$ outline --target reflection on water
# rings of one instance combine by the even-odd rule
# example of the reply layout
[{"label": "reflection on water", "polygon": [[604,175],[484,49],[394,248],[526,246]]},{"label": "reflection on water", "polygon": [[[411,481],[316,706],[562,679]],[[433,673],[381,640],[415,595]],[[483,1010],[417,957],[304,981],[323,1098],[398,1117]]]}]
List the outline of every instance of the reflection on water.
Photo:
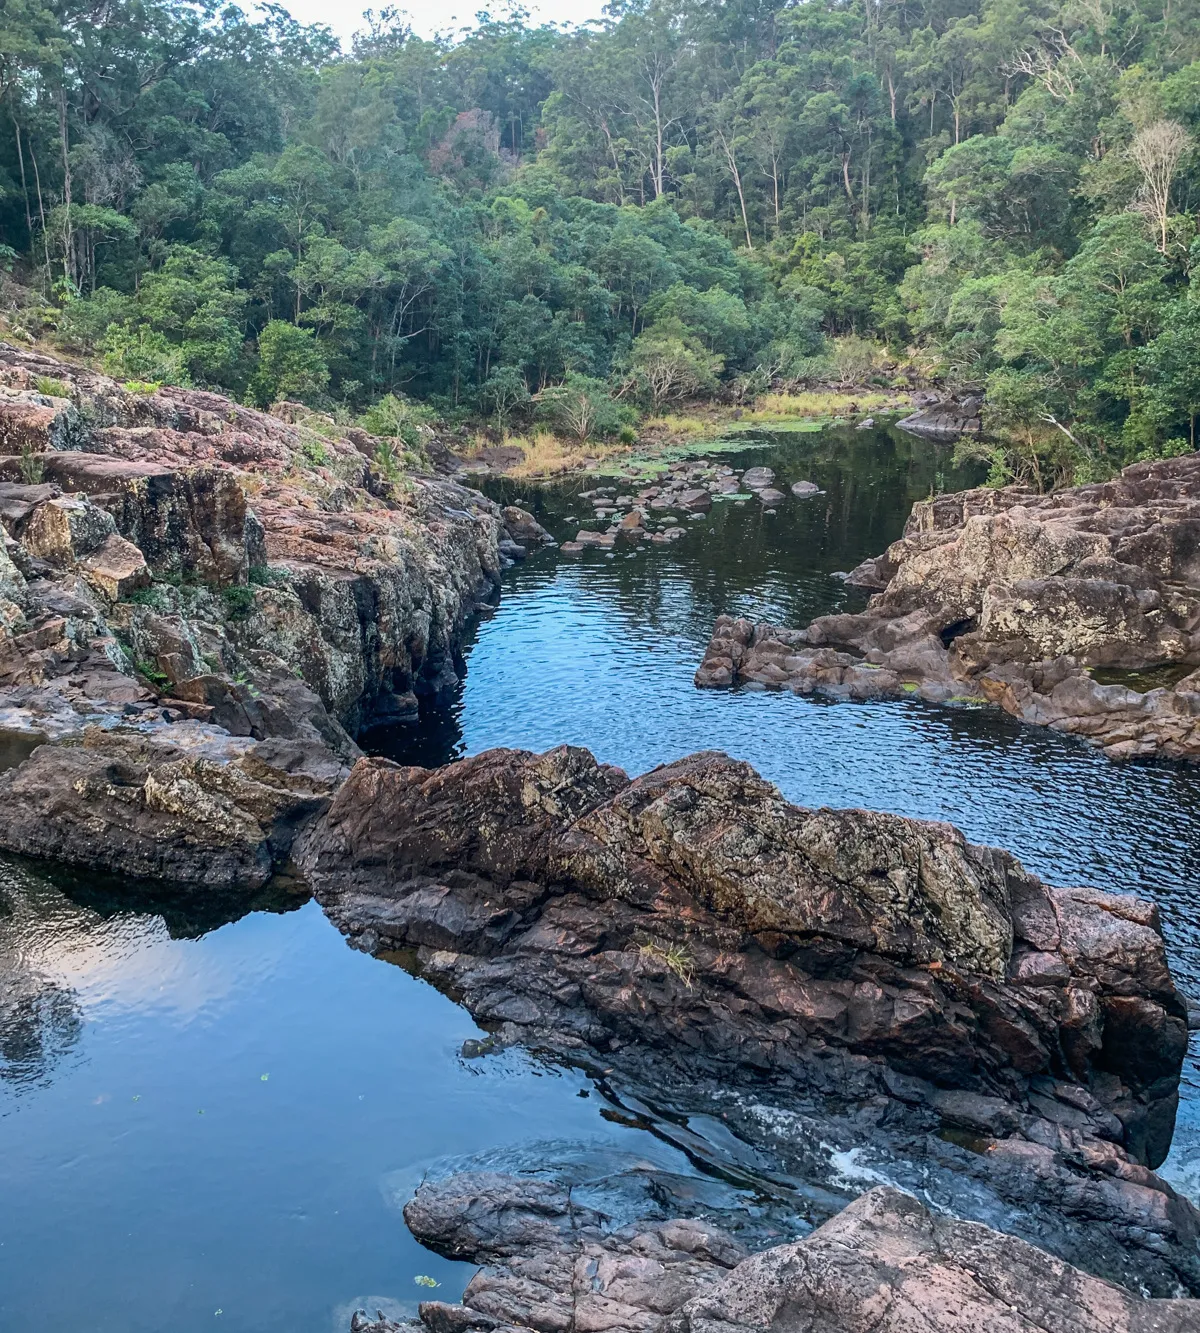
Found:
[{"label": "reflection on water", "polygon": [[[544,1068],[520,1052],[463,1060],[462,1041],[483,1035],[459,1008],[400,969],[349,950],[315,907],[286,892],[258,904],[205,897],[165,899],[84,877],[55,883],[18,865],[0,865],[0,1329],[87,1328],[90,1333],[187,1333],[216,1327],[241,1333],[344,1333],[354,1303],[402,1315],[429,1293],[412,1281],[423,1274],[443,1283],[435,1295],[455,1300],[469,1269],[433,1257],[413,1242],[395,1212],[410,1186],[448,1159],[496,1152],[537,1157],[542,1140],[585,1142],[597,1151],[646,1155],[655,1170],[694,1181],[688,1153],[654,1139],[574,1072]],[[796,801],[872,807],[953,820],[973,837],[1011,848],[1046,878],[1152,892],[1162,904],[1177,976],[1200,994],[1200,860],[1197,776],[1169,767],[1118,768],[1075,741],[1017,726],[991,710],[939,709],[912,702],[848,704],[771,694],[697,692],[690,682],[716,614],[725,610],[795,622],[863,599],[834,577],[898,536],[912,500],[977,479],[949,468],[943,451],[881,430],[768,440],[736,461],[771,464],[783,482],[812,478],[825,494],[782,504],[775,516],[721,501],[674,546],[571,558],[545,551],[508,573],[501,610],[480,625],[454,709],[371,741],[401,759],[431,763],[498,744],[542,749],[569,740],[635,772],[703,747],[749,759]],[[503,485],[497,495],[527,500],[560,538],[591,521],[577,484],[542,491]],[[1192,1067],[1170,1172],[1200,1199],[1200,1071]]]},{"label": "reflection on water", "polygon": [[[0,862],[0,893],[10,909],[0,919],[0,1061],[8,1079],[0,1090],[0,1329],[60,1327],[99,1333],[191,1333],[216,1327],[241,1333],[346,1333],[351,1310],[361,1304],[409,1317],[429,1291],[413,1279],[425,1275],[442,1284],[437,1294],[456,1300],[472,1269],[428,1254],[411,1238],[397,1214],[396,1181],[417,1182],[433,1161],[561,1135],[641,1150],[647,1135],[606,1122],[582,1075],[543,1067],[520,1051],[469,1061],[458,1055],[464,1041],[483,1035],[461,1008],[406,973],[348,949],[313,902],[283,915],[256,911],[195,939],[174,937],[161,916],[130,910],[101,915],[24,868]],[[658,1147],[658,1164],[690,1173],[684,1155]]]},{"label": "reflection on water", "polygon": [[[822,497],[784,502],[775,516],[723,501],[673,547],[568,558],[544,552],[508,573],[501,610],[480,627],[464,685],[450,717],[378,738],[379,748],[401,761],[429,763],[503,744],[539,750],[564,741],[587,746],[601,759],[637,773],[695,750],[714,747],[750,762],[797,803],[862,807],[954,822],[973,839],[1009,848],[1046,880],[1141,892],[1159,901],[1178,984],[1200,996],[1200,772],[1172,766],[1117,766],[1078,740],[1019,725],[993,708],[939,707],[912,700],[856,703],[757,691],[699,692],[691,683],[716,615],[723,611],[795,624],[837,609],[858,609],[864,597],[831,576],[880,551],[899,534],[912,502],[931,492],[973,484],[977,477],[950,469],[940,451],[892,431],[846,431],[779,439],[731,460],[739,466],[768,463],[784,484],[807,477],[825,488]],[[1200,1201],[1200,1059],[1188,1067],[1178,1133],[1165,1173]],[[575,483],[536,491],[505,483],[494,494],[528,502],[559,539],[570,535],[588,511]]]}]

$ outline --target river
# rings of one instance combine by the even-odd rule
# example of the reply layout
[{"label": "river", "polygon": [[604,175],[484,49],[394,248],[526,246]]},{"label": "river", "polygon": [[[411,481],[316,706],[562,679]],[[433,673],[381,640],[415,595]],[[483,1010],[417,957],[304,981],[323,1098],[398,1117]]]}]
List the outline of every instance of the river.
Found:
[{"label": "river", "polygon": [[[482,1035],[462,1009],[400,968],[353,951],[297,888],[281,883],[255,901],[193,899],[0,863],[0,1328],[127,1333],[344,1333],[356,1305],[402,1315],[432,1293],[454,1300],[471,1270],[428,1254],[409,1237],[398,1210],[424,1172],[451,1157],[535,1158],[563,1141],[694,1177],[684,1155],[627,1122],[581,1074],[545,1066],[522,1052],[467,1057],[462,1043]],[[947,452],[887,429],[758,436],[724,462],[773,466],[781,481],[814,480],[823,494],[783,502],[776,514],[721,500],[674,545],[576,556],[544,550],[506,574],[500,609],[480,622],[468,650],[468,676],[452,708],[365,742],[402,761],[433,764],[499,744],[537,749],[571,741],[634,773],[704,747],[746,758],[799,803],[858,805],[955,822],[972,838],[1009,848],[1047,880],[1140,891],[1160,901],[1177,980],[1200,994],[1200,775],[1169,766],[1117,767],[1077,741],[1021,726],[991,710],[903,702],[849,703],[751,691],[699,692],[691,684],[715,616],[724,610],[798,625],[831,609],[858,609],[863,598],[835,577],[898,536],[913,500],[974,483],[978,473],[953,468]],[[560,540],[591,522],[582,481],[539,487],[490,480],[491,494],[527,504]],[[1193,1047],[1175,1145],[1163,1173],[1200,1203],[1200,1061]]]}]

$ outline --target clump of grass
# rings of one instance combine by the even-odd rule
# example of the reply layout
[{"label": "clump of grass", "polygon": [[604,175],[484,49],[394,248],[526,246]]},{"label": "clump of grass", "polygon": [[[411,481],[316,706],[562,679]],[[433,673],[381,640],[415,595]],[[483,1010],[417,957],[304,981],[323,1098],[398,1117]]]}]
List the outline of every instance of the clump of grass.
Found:
[{"label": "clump of grass", "polygon": [[695,962],[681,945],[662,945],[656,942],[647,942],[638,947],[640,956],[655,965],[665,968],[674,975],[689,989],[694,983],[695,973]]},{"label": "clump of grass", "polygon": [[741,418],[742,422],[759,422],[800,418],[830,418],[849,415],[852,407],[862,414],[883,410],[892,400],[888,394],[879,391],[847,392],[820,390],[800,393],[769,393],[760,396]]},{"label": "clump of grass", "polygon": [[713,430],[713,422],[699,417],[669,413],[656,419],[652,424],[670,436],[691,436],[708,433]]},{"label": "clump of grass", "polygon": [[40,376],[34,379],[34,386],[37,391],[46,396],[64,398],[69,398],[71,393],[70,386],[62,380],[47,376]]},{"label": "clump of grass", "polygon": [[590,441],[585,443],[567,439],[544,430],[536,430],[527,436],[511,436],[504,442],[522,449],[522,458],[507,470],[513,477],[537,477],[579,469],[585,458],[591,462],[600,462],[628,452],[627,446],[605,442]]},{"label": "clump of grass", "polygon": [[45,470],[45,459],[43,454],[35,450],[31,442],[26,441],[21,444],[18,467],[23,482],[28,485],[38,485],[44,480]]},{"label": "clump of grass", "polygon": [[135,394],[149,395],[157,392],[162,386],[162,381],[153,381],[132,379],[124,382],[121,387],[128,393]]}]

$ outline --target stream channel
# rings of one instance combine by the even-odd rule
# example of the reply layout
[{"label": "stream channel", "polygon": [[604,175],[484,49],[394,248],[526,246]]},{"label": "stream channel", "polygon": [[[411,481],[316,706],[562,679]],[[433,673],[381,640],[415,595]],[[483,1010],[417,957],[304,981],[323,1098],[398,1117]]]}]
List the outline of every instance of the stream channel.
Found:
[{"label": "stream channel", "polygon": [[[515,1050],[469,1058],[462,1045],[483,1035],[460,1007],[399,967],[352,950],[299,889],[279,884],[255,901],[174,897],[0,861],[0,1328],[48,1333],[346,1333],[354,1307],[411,1315],[421,1298],[456,1299],[473,1269],[429,1254],[407,1232],[399,1211],[424,1173],[470,1158],[514,1166],[568,1150],[606,1162],[640,1161],[702,1189],[712,1184],[681,1151],[619,1112],[587,1078]],[[898,537],[913,500],[977,483],[978,472],[952,468],[948,451],[884,428],[761,434],[721,461],[774,467],[778,485],[809,478],[823,491],[765,514],[758,502],[719,501],[674,544],[567,556],[544,550],[506,573],[501,606],[478,625],[467,651],[468,675],[453,706],[412,727],[371,734],[363,745],[402,761],[433,765],[494,746],[583,745],[634,774],[697,749],[716,748],[751,762],[797,803],[862,806],[954,822],[972,839],[1009,848],[1046,880],[1139,891],[1160,901],[1178,984],[1200,994],[1200,774],[1169,766],[1117,767],[1076,740],[1020,726],[993,710],[902,702],[851,703],[753,691],[699,692],[691,683],[716,615],[725,611],[792,624],[864,601],[835,577]],[[488,479],[490,495],[527,504],[560,541],[593,524],[583,479],[542,487]],[[1200,1204],[1200,1051],[1193,1045],[1174,1147],[1162,1173]]]}]

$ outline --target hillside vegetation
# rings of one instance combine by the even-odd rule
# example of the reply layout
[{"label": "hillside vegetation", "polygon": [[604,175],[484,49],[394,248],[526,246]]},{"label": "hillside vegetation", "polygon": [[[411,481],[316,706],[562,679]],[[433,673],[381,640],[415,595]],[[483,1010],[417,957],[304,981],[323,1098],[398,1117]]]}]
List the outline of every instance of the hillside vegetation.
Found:
[{"label": "hillside vegetation", "polygon": [[5,0],[0,36],[0,241],[9,337],[48,340],[130,382],[208,385],[262,406],[285,397],[362,421],[374,434],[411,440],[430,413],[576,441],[631,438],[639,416],[705,397],[740,403],[809,385],[900,387],[923,375],[986,393],[992,479],[1051,484],[1106,475],[1123,463],[1192,449],[1200,406],[1200,302],[1190,280],[1200,257],[1193,210],[1200,198],[1200,6],[1175,0],[831,0],[613,4],[605,21],[571,30],[530,26],[517,10],[454,40],[420,40],[391,9],[372,14],[346,54],[323,27],[301,27],[275,4],[256,12],[169,0]]}]

